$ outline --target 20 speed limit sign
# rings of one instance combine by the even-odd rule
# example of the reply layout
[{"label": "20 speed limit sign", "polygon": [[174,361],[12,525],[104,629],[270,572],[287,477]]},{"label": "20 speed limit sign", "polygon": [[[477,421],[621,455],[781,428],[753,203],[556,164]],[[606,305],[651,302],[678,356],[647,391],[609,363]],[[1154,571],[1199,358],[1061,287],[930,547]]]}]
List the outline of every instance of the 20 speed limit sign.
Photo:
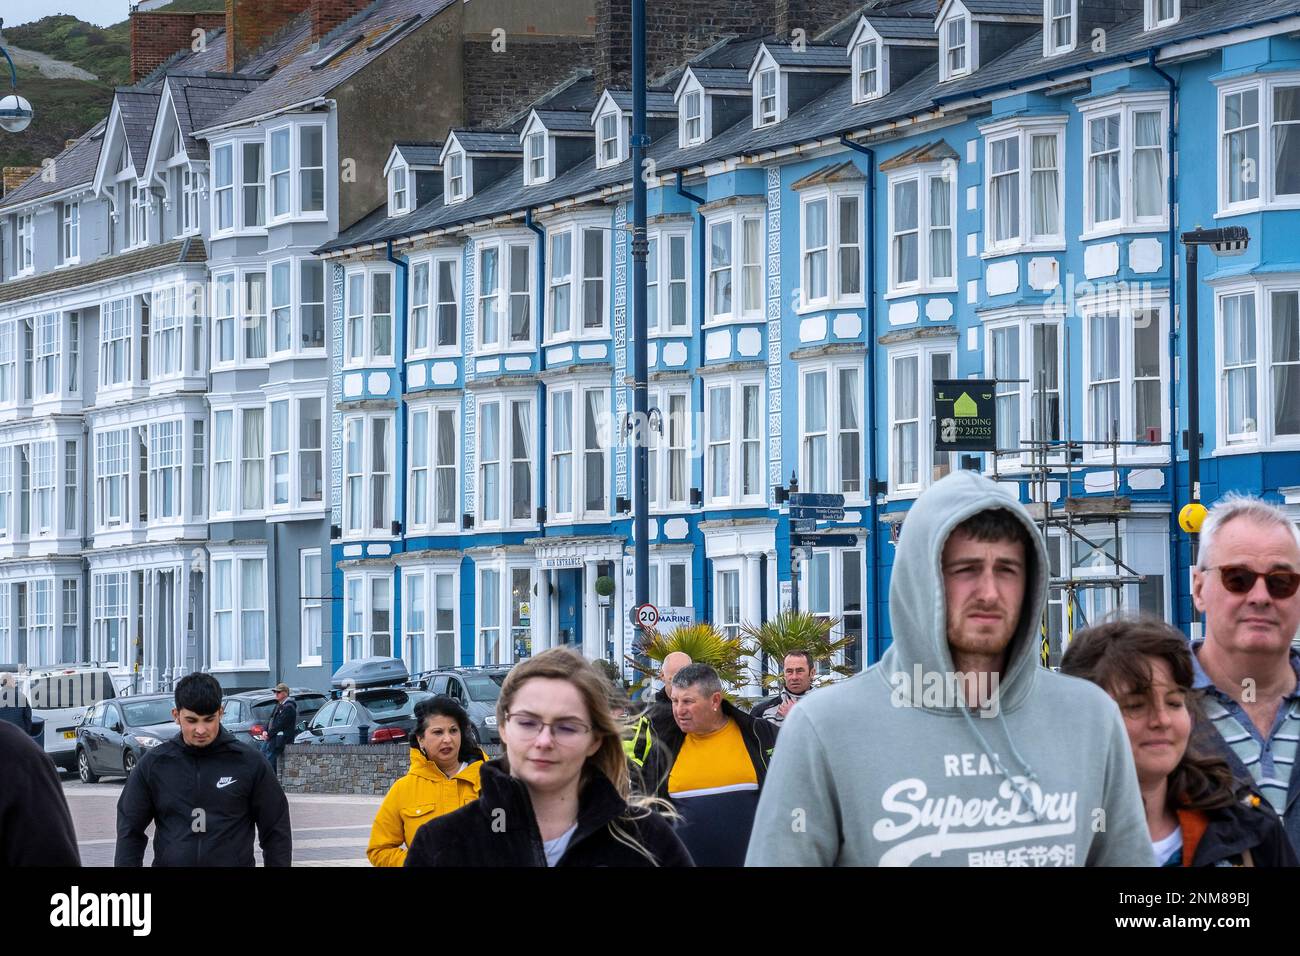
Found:
[{"label": "20 speed limit sign", "polygon": [[659,621],[659,614],[657,609],[654,605],[647,603],[636,608],[634,612],[636,623],[643,628],[648,629],[652,629],[656,627]]}]

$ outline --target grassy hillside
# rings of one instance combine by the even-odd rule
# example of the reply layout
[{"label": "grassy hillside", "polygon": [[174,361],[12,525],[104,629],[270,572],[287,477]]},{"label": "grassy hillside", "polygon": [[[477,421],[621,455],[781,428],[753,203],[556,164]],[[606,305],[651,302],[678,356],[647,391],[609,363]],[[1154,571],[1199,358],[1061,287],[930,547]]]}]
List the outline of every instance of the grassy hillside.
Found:
[{"label": "grassy hillside", "polygon": [[47,54],[96,74],[102,82],[112,86],[129,84],[130,80],[130,43],[129,20],[103,29],[68,15],[55,15],[5,30],[5,39],[17,47]]}]

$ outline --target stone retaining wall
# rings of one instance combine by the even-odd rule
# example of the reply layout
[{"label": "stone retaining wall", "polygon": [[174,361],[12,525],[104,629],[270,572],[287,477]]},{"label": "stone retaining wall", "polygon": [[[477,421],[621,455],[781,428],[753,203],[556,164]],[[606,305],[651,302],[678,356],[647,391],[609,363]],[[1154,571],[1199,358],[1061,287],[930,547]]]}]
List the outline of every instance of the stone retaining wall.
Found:
[{"label": "stone retaining wall", "polygon": [[408,772],[410,764],[410,748],[406,743],[395,744],[343,745],[288,745],[282,755],[280,779],[286,793],[351,794],[385,795],[393,782]]}]

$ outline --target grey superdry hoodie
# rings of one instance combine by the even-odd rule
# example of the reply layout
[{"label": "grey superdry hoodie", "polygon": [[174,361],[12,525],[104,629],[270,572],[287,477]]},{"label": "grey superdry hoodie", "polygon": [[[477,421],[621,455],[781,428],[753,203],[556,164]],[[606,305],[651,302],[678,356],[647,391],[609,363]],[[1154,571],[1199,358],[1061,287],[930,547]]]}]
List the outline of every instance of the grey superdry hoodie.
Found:
[{"label": "grey superdry hoodie", "polygon": [[[898,542],[889,599],[894,642],[880,662],[863,673],[810,696],[791,711],[779,738],[754,822],[746,865],[1153,866],[1154,860],[1127,736],[1118,709],[1106,693],[1088,682],[1054,673],[1039,666],[1039,622],[1046,597],[1048,565],[1041,540],[1025,509],[992,481],[962,470],[934,484],[915,502]],[[953,667],[946,637],[944,590],[940,565],[943,546],[953,529],[972,514],[995,507],[1006,508],[1026,525],[1036,546],[1028,557],[1025,603],[993,706],[972,712],[940,689]]]}]

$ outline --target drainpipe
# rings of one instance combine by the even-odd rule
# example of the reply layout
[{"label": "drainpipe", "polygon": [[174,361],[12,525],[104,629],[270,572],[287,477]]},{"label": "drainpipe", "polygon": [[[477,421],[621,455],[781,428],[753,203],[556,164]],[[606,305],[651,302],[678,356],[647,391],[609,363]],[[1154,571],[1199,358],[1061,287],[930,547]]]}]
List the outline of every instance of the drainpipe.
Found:
[{"label": "drainpipe", "polygon": [[[537,304],[538,364],[539,372],[545,371],[545,349],[540,345],[544,340],[544,331],[546,288],[545,279],[546,231],[535,223],[532,208],[525,211],[524,225],[538,236],[537,271],[536,275],[537,291]],[[540,451],[546,447],[546,433],[547,429],[545,387],[539,380],[537,388],[538,423],[537,449],[539,502],[538,510],[544,509],[547,498],[547,471],[545,457]],[[546,521],[539,523],[539,537],[546,537]]]},{"label": "drainpipe", "polygon": [[875,205],[876,158],[874,150],[853,141],[844,133],[839,140],[844,147],[866,155],[868,162],[866,205],[867,264],[865,285],[866,323],[868,331],[867,354],[867,413],[870,424],[868,435],[867,491],[869,499],[870,531],[867,541],[868,573],[867,578],[869,616],[871,627],[868,643],[868,665],[879,660],[881,636],[879,586],[879,508],[876,490],[877,447],[876,370],[876,312],[874,298],[874,278],[876,270]]},{"label": "drainpipe", "polygon": [[[397,405],[399,413],[394,424],[395,439],[400,428],[401,441],[396,440],[397,462],[396,478],[403,482],[401,500],[405,503],[406,498],[404,482],[407,471],[406,396],[407,381],[405,340],[408,320],[408,279],[409,259],[395,256],[393,252],[393,242],[390,238],[386,243],[386,260],[397,267],[397,276],[394,283],[395,320],[393,334],[394,356],[401,356],[401,360],[396,363],[399,388]],[[401,607],[401,577],[394,568],[392,613],[394,635],[400,635]],[[402,658],[401,637],[397,636],[394,656]],[[403,540],[407,531],[401,518],[395,518],[394,524],[400,524]],[[394,486],[394,503],[398,500],[396,480]]]},{"label": "drainpipe", "polygon": [[[1167,83],[1169,90],[1169,128],[1167,142],[1167,197],[1169,228],[1167,241],[1170,259],[1169,294],[1169,351],[1170,373],[1169,396],[1169,430],[1168,439],[1170,460],[1168,483],[1171,505],[1169,522],[1170,534],[1170,589],[1171,606],[1176,622],[1180,613],[1181,594],[1178,560],[1179,525],[1176,504],[1178,498],[1176,485],[1177,471],[1177,380],[1173,372],[1178,359],[1175,321],[1177,298],[1177,262],[1178,236],[1175,215],[1176,201],[1175,134],[1179,101],[1179,91],[1177,81],[1156,63],[1156,50],[1152,49],[1148,51],[1148,66]],[[1197,342],[1188,342],[1189,350],[1197,348]],[[1199,439],[1189,431],[1189,443]],[[1195,288],[1189,290],[1189,294],[1196,295]]]}]

